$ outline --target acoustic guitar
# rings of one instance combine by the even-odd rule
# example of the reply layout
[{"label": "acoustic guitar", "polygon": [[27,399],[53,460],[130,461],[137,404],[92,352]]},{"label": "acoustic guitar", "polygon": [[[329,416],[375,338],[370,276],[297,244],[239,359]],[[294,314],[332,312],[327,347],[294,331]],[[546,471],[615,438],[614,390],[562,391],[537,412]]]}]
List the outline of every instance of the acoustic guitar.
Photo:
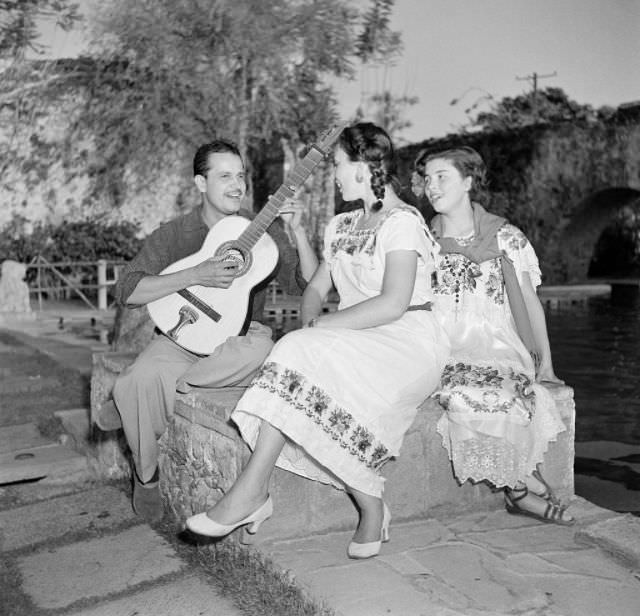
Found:
[{"label": "acoustic guitar", "polygon": [[252,221],[238,215],[230,215],[221,220],[210,229],[199,251],[172,264],[163,270],[161,274],[173,273],[193,266],[212,257],[238,264],[238,272],[232,284],[227,289],[195,285],[151,302],[147,306],[150,316],[158,328],[180,346],[196,354],[209,355],[229,337],[239,334],[246,320],[252,288],[265,279],[274,269],[278,260],[278,248],[266,230],[277,216],[285,200],[292,197],[327,154],[344,128],[344,124],[333,127],[324,133],[287,175],[281,186]]}]

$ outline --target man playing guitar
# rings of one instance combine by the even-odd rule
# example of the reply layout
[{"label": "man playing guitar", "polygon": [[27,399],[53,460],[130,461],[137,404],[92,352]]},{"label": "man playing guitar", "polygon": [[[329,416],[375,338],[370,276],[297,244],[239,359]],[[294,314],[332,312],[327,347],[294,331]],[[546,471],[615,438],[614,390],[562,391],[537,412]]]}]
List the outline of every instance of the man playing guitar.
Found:
[{"label": "man playing guitar", "polygon": [[[184,392],[190,385],[220,387],[247,384],[268,354],[273,344],[270,328],[262,323],[266,283],[275,277],[286,294],[300,295],[319,263],[301,224],[301,207],[294,199],[288,199],[280,211],[282,220],[275,220],[266,231],[278,246],[279,258],[275,270],[260,286],[250,307],[251,321],[244,335],[231,336],[205,357],[181,346],[168,335],[162,334],[155,337],[132,364],[118,377],[113,390],[114,405],[104,405],[95,422],[105,431],[123,427],[133,460],[133,510],[150,522],[162,518],[163,508],[159,489],[158,442],[173,414],[176,388]],[[198,252],[211,228],[226,217],[239,214],[246,191],[245,165],[234,143],[218,140],[201,146],[196,152],[193,163],[195,184],[201,195],[201,206],[161,226],[147,238],[140,252],[125,268],[116,286],[116,299],[121,306],[140,307],[193,286],[228,289],[232,284],[240,266],[233,260],[211,257],[184,269],[162,274],[167,266]],[[296,246],[290,244],[284,225]]]}]

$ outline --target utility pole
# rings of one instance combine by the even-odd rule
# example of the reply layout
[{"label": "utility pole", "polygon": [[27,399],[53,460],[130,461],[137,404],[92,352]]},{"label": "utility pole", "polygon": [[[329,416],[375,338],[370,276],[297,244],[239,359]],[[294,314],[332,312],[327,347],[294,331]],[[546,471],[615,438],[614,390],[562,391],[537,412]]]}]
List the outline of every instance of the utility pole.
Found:
[{"label": "utility pole", "polygon": [[540,79],[556,77],[557,73],[556,71],[550,74],[541,75],[534,71],[532,74],[521,77],[516,77],[516,80],[523,81],[530,81],[532,84],[532,110],[533,114],[534,122],[536,122],[538,118],[537,105],[537,96],[538,80]]}]

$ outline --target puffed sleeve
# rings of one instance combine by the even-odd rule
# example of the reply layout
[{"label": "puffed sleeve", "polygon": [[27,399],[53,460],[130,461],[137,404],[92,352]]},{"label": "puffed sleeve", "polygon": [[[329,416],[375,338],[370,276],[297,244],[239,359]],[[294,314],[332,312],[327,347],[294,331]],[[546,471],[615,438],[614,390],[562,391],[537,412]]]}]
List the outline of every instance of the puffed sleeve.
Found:
[{"label": "puffed sleeve", "polygon": [[426,263],[433,262],[435,247],[428,233],[423,220],[418,215],[408,211],[399,211],[392,214],[385,222],[380,230],[378,238],[378,249],[385,253],[397,250],[415,250]]},{"label": "puffed sleeve", "polygon": [[513,263],[519,282],[522,283],[522,272],[528,272],[532,284],[535,288],[541,284],[541,272],[538,259],[533,247],[522,231],[513,225],[509,224],[505,224],[499,230],[497,236],[499,248],[505,251]]}]

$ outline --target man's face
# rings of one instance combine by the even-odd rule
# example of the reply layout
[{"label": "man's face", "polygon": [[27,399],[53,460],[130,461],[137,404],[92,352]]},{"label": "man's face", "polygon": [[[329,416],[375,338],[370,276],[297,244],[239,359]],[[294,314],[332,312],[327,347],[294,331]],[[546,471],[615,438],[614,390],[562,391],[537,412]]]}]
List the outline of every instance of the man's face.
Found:
[{"label": "man's face", "polygon": [[208,160],[208,171],[205,177],[200,175],[195,177],[196,185],[202,194],[205,206],[213,209],[216,213],[224,215],[234,214],[238,212],[246,192],[246,176],[243,161],[239,156],[229,152],[211,153]]}]

